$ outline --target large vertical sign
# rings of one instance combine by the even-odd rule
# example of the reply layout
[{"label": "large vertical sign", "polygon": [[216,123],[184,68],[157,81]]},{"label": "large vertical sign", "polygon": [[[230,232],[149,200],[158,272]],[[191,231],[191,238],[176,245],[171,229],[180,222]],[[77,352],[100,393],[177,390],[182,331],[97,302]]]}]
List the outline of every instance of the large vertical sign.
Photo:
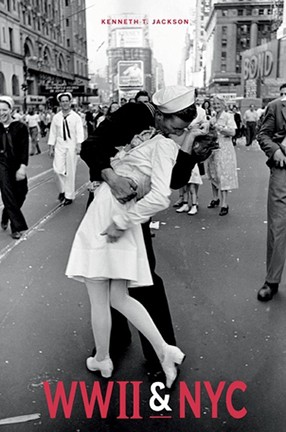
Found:
[{"label": "large vertical sign", "polygon": [[118,71],[119,87],[142,87],[144,84],[144,72],[143,61],[118,61]]},{"label": "large vertical sign", "polygon": [[[274,39],[273,41],[245,51],[242,54],[242,85],[244,90],[244,94],[247,98],[264,97],[272,97],[274,98],[279,96],[279,82],[277,66],[278,64],[278,41]],[[277,80],[276,89],[273,89],[273,80]]]}]

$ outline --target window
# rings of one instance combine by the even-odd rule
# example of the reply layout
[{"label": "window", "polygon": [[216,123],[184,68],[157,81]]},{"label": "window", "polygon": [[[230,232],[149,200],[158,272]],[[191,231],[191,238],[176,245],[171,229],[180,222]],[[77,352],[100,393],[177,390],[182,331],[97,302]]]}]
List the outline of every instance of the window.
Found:
[{"label": "window", "polygon": [[15,75],[13,75],[12,78],[12,94],[16,96],[19,96],[20,92],[19,94],[19,81],[17,76]]},{"label": "window", "polygon": [[222,12],[222,16],[226,17],[227,15],[228,17],[228,10],[223,10]]},{"label": "window", "polygon": [[8,31],[9,33],[9,44],[10,50],[12,53],[14,49],[13,36],[13,29],[9,27]]},{"label": "window", "polygon": [[11,10],[11,7],[10,0],[7,0],[7,9],[10,13]]},{"label": "window", "polygon": [[241,72],[241,56],[242,55],[238,54],[236,56],[236,72],[239,73]]},{"label": "window", "polygon": [[65,6],[69,6],[69,0],[65,0]]},{"label": "window", "polygon": [[226,51],[222,51],[221,54],[221,70],[222,72],[226,72],[226,65],[227,57],[227,53]]},{"label": "window", "polygon": [[6,43],[6,32],[5,27],[2,28],[3,38],[3,42]]},{"label": "window", "polygon": [[243,16],[243,9],[238,9],[238,16]]},{"label": "window", "polygon": [[67,47],[70,47],[70,39],[68,37],[67,42]]},{"label": "window", "polygon": [[222,26],[222,35],[225,36],[227,35],[227,26]]},{"label": "window", "polygon": [[69,27],[69,19],[66,19],[66,27]]},{"label": "window", "polygon": [[6,88],[5,77],[3,73],[1,71],[0,74],[0,94],[2,94],[2,95],[6,93]]}]

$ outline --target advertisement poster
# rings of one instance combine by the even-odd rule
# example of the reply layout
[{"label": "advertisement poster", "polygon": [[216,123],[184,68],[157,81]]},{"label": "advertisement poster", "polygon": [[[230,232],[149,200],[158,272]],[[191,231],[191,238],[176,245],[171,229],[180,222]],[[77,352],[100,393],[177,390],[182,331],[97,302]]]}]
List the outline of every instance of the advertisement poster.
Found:
[{"label": "advertisement poster", "polygon": [[[111,340],[111,348],[117,347],[117,354],[111,354],[114,366],[113,375],[105,379],[98,371],[90,372],[86,366],[86,359],[91,356],[95,345],[92,334],[89,298],[84,285],[64,275],[75,232],[85,214],[88,195],[89,171],[82,161],[78,162],[76,181],[76,199],[66,208],[58,203],[52,161],[48,155],[47,135],[39,138],[41,153],[31,156],[28,168],[29,192],[23,210],[29,224],[29,231],[18,240],[11,240],[10,228],[1,223],[0,242],[0,432],[286,432],[286,351],[285,274],[282,279],[278,294],[269,302],[259,302],[256,295],[265,278],[267,214],[266,209],[269,169],[265,164],[266,158],[256,142],[248,148],[239,144],[235,147],[239,188],[228,193],[229,213],[224,218],[219,216],[221,204],[209,205],[213,198],[211,184],[206,175],[202,175],[196,214],[173,207],[181,194],[178,190],[172,192],[170,207],[154,217],[151,224],[152,241],[156,258],[156,271],[163,281],[170,310],[172,323],[167,319],[162,331],[164,337],[174,330],[177,345],[187,357],[178,359],[177,377],[171,389],[167,388],[164,375],[156,362],[146,361],[138,331],[130,324],[131,340],[124,326],[117,328],[117,338]],[[199,98],[206,98],[206,81],[212,73],[219,83],[226,82],[228,58],[235,46],[239,53],[234,61],[247,60],[247,54],[243,58],[235,30],[237,26],[251,26],[252,20],[258,19],[258,27],[251,29],[251,37],[264,25],[271,25],[273,2],[258,1],[164,0],[62,0],[63,8],[73,6],[72,12],[60,19],[70,26],[76,10],[86,15],[81,25],[86,25],[90,80],[97,92],[99,104],[108,106],[112,101],[120,102],[120,98],[133,99],[138,91],[145,90],[150,94],[166,85],[185,84],[203,89]],[[152,287],[146,287],[149,292],[148,308],[159,321],[168,308],[163,294],[159,302],[157,292],[152,294]],[[25,16],[31,16],[30,48],[38,46],[32,27],[40,1],[27,1]],[[233,104],[237,102],[238,86],[234,84],[229,92],[222,85],[221,92]],[[5,11],[1,9],[0,29],[3,35],[17,36],[20,44],[20,32],[5,31]],[[257,97],[256,74],[247,76],[250,97]],[[0,66],[8,51],[3,48],[0,36]],[[269,71],[268,78],[274,80],[278,63]],[[253,58],[264,51],[252,49],[248,54]],[[43,21],[52,2],[45,1]],[[38,62],[38,68],[47,75],[50,71]],[[28,96],[28,102],[45,96]],[[0,70],[1,90],[6,90]],[[155,279],[160,291],[164,292],[160,280]],[[278,43],[273,42],[275,52],[279,54]],[[68,80],[68,74],[62,71],[60,77]],[[32,77],[28,75],[29,86],[33,85]],[[228,25],[220,20],[230,18]],[[78,35],[74,34],[75,41],[80,44]],[[213,12],[217,2],[221,6]],[[278,62],[277,55],[270,60]],[[46,45],[50,38],[45,34]]]}]

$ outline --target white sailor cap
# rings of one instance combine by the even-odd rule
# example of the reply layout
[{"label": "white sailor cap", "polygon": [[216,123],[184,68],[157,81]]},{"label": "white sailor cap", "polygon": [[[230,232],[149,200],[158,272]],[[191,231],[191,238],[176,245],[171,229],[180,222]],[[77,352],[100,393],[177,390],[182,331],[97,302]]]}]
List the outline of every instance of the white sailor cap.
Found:
[{"label": "white sailor cap", "polygon": [[159,90],[153,95],[152,100],[153,102],[162,113],[169,114],[175,113],[180,111],[195,103],[195,93],[194,88],[189,88],[182,86],[177,85],[175,86],[169,86]]},{"label": "white sailor cap", "polygon": [[14,107],[14,102],[12,98],[10,96],[6,96],[2,95],[4,96],[0,96],[0,102],[4,102],[5,103],[9,106],[12,111]]},{"label": "white sailor cap", "polygon": [[57,96],[58,103],[59,101],[60,103],[60,99],[64,96],[70,97],[69,98],[71,101],[73,98],[72,94],[69,92],[61,92],[63,93],[59,93]]}]

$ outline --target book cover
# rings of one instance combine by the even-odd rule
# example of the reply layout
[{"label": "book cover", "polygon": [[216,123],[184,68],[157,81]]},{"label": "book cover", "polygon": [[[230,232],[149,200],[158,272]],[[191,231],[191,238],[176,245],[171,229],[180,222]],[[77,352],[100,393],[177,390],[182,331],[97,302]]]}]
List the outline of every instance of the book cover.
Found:
[{"label": "book cover", "polygon": [[[256,147],[248,152],[238,146],[240,189],[230,194],[232,209],[228,219],[220,218],[216,209],[206,209],[212,189],[206,179],[200,190],[199,214],[195,216],[179,215],[171,207],[154,219],[153,241],[157,262],[156,270],[163,279],[170,307],[177,343],[186,354],[186,359],[178,369],[178,377],[172,389],[168,390],[162,380],[151,376],[143,354],[138,332],[132,327],[132,343],[117,361],[113,376],[108,380],[85,370],[85,359],[92,353],[93,345],[88,298],[84,288],[64,277],[64,269],[74,233],[84,213],[87,195],[79,197],[79,205],[68,213],[60,213],[45,222],[44,228],[12,250],[1,264],[4,276],[1,282],[1,350],[0,426],[4,432],[40,431],[49,432],[176,432],[261,432],[284,431],[285,355],[283,294],[279,294],[278,301],[265,305],[257,302],[256,295],[265,273],[266,225],[265,211],[268,174],[264,155]],[[86,0],[86,8],[89,66],[94,92],[92,103],[102,105],[133,99],[138,91],[145,90],[150,94],[165,85],[183,84],[203,88],[211,66],[225,41],[239,40],[232,27],[228,37],[217,38],[211,58],[206,58],[205,73],[200,73],[200,63],[207,54],[215,29],[208,29],[209,39],[202,32],[213,2],[209,1],[161,0],[128,1],[120,0]],[[240,9],[244,11],[239,24],[251,26],[251,19],[244,1],[229,8],[236,26]],[[257,2],[257,10],[270,10],[271,3]],[[221,68],[225,69],[225,57],[220,55]],[[230,97],[236,99],[235,87]],[[223,34],[222,23],[217,23]]]}]

